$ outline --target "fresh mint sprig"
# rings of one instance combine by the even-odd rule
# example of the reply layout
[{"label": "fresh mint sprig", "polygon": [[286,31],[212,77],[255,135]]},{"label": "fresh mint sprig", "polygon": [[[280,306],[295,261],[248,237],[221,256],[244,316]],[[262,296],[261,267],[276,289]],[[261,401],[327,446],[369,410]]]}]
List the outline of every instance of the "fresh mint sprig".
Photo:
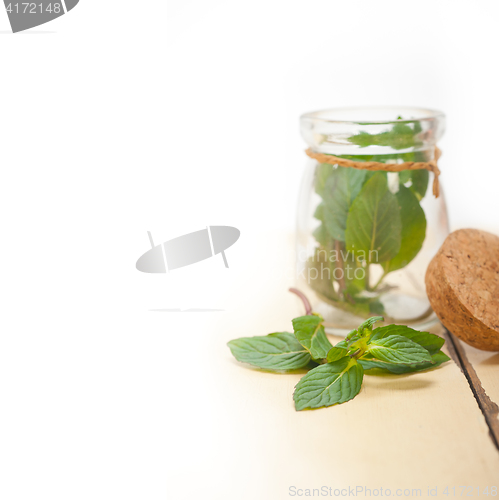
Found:
[{"label": "fresh mint sprig", "polygon": [[360,392],[364,374],[373,375],[381,373],[403,374],[415,372],[438,366],[451,359],[440,350],[446,340],[436,335],[418,331],[403,325],[389,325],[372,329],[376,323],[385,320],[380,316],[371,317],[334,346],[330,342],[325,333],[322,316],[313,312],[306,297],[296,289],[289,289],[301,297],[305,305],[306,315],[293,319],[293,333],[285,332],[272,333],[268,335],[235,339],[227,343],[237,361],[245,362],[262,369],[281,373],[304,368],[311,370],[297,383],[293,397],[296,410],[312,409],[330,406],[351,400]]}]

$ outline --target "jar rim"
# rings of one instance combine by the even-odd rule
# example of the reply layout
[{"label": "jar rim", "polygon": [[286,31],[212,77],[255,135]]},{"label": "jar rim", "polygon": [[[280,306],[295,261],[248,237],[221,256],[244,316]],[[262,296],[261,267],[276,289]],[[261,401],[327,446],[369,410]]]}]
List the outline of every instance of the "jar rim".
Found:
[{"label": "jar rim", "polygon": [[[370,125],[392,124],[399,123],[413,123],[419,121],[433,121],[445,118],[445,114],[440,111],[426,108],[399,106],[368,106],[364,107],[346,107],[332,108],[305,113],[301,115],[300,121],[313,121],[317,123],[322,123]],[[389,119],[384,116],[395,116]],[[373,118],[368,117],[373,115]]]},{"label": "jar rim", "polygon": [[300,130],[303,138],[310,148],[316,152],[339,156],[344,155],[368,156],[375,155],[398,155],[423,151],[433,151],[436,144],[444,133],[446,119],[442,112],[426,108],[395,106],[375,106],[371,107],[355,107],[335,108],[303,114],[300,119]]}]

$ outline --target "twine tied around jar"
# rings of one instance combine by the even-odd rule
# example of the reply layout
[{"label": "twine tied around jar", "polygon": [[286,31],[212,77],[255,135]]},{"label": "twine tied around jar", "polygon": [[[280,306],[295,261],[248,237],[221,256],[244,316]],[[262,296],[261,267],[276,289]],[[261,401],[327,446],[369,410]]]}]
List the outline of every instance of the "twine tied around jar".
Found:
[{"label": "twine tied around jar", "polygon": [[384,163],[372,161],[354,161],[327,154],[317,153],[310,148],[305,151],[309,157],[316,160],[321,163],[325,163],[345,167],[349,167],[364,170],[398,172],[405,170],[419,170],[424,169],[434,173],[433,190],[433,194],[437,199],[439,196],[439,179],[440,171],[437,165],[438,160],[442,154],[440,149],[435,146],[434,158],[428,162],[415,162],[393,163]]}]

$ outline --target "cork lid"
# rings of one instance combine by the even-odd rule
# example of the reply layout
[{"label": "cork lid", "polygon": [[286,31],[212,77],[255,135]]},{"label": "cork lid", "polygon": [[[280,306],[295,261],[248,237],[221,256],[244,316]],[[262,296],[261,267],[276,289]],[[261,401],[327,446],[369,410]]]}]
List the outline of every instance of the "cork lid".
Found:
[{"label": "cork lid", "polygon": [[465,342],[479,349],[490,351],[499,351],[499,237],[484,231],[473,229],[463,229],[454,232],[448,236],[440,249],[429,265],[425,278],[428,297],[435,313],[446,328]]}]

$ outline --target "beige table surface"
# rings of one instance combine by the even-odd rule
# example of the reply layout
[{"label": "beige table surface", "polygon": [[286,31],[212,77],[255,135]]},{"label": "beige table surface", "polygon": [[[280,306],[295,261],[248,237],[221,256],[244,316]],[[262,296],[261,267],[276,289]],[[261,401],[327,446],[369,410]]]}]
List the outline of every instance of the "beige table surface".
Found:
[{"label": "beige table surface", "polygon": [[[277,499],[292,498],[294,492],[322,494],[346,496],[388,496],[387,488],[393,497],[428,497],[430,487],[433,498],[453,498],[461,495],[487,498],[484,488],[499,487],[499,454],[489,435],[488,428],[467,381],[457,365],[452,361],[436,369],[422,373],[402,376],[365,376],[361,392],[352,402],[314,411],[295,412],[291,393],[302,375],[266,373],[239,363],[232,357],[225,343],[234,338],[290,330],[292,317],[302,314],[301,304],[286,289],[294,283],[291,241],[283,237],[269,237],[264,247],[260,238],[245,248],[234,262],[232,284],[225,297],[225,311],[205,323],[195,339],[198,348],[187,354],[191,359],[190,370],[182,372],[182,386],[189,387],[197,396],[192,402],[180,401],[173,417],[169,493],[172,499],[210,498],[217,499]],[[470,348],[467,352],[491,398],[499,402],[499,354],[483,353]],[[179,373],[173,363],[171,372]]]}]

